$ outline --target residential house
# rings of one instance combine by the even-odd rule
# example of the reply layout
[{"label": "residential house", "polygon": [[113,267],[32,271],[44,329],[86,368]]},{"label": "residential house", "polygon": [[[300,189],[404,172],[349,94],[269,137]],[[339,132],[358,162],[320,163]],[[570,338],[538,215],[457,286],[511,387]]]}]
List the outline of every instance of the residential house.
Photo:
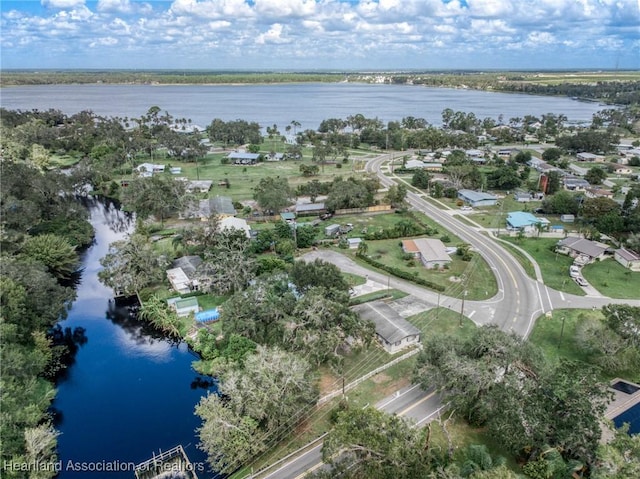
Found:
[{"label": "residential house", "polygon": [[443,167],[443,164],[438,162],[426,162],[424,165],[424,169],[428,171],[441,171]]},{"label": "residential house", "polygon": [[184,256],[177,259],[172,263],[172,268],[167,270],[166,273],[169,281],[173,289],[180,294],[185,294],[194,291],[198,291],[200,288],[200,284],[198,280],[197,270],[198,266],[202,263],[202,259],[198,256]]},{"label": "residential house", "polygon": [[620,248],[614,251],[614,259],[624,266],[632,271],[640,272],[640,255],[630,250],[624,248]]},{"label": "residential house", "polygon": [[213,181],[211,180],[192,180],[187,182],[186,188],[186,192],[191,193],[197,192],[202,193],[207,193],[211,188]]},{"label": "residential house", "polygon": [[250,153],[241,151],[235,151],[230,153],[227,157],[233,165],[254,165],[258,162],[259,154]]},{"label": "residential house", "polygon": [[577,161],[586,162],[592,162],[601,163],[605,161],[605,157],[600,155],[597,155],[592,153],[584,152],[583,152],[576,155]]},{"label": "residential house", "polygon": [[421,169],[425,167],[425,163],[423,161],[415,159],[411,159],[407,161],[406,161],[404,165],[405,170],[406,169]]},{"label": "residential house", "polygon": [[220,231],[227,230],[232,230],[232,229],[244,231],[246,237],[251,239],[251,228],[245,219],[233,217],[234,216],[226,216],[220,220],[218,227]]},{"label": "residential house", "polygon": [[589,182],[581,178],[576,178],[578,177],[568,175],[564,177],[562,181],[563,181],[564,189],[571,191],[584,191],[591,186]]},{"label": "residential house", "polygon": [[517,202],[522,203],[527,203],[533,200],[533,196],[531,193],[527,192],[517,192],[514,194],[514,198]]},{"label": "residential house", "polygon": [[374,301],[361,304],[352,308],[363,320],[374,322],[376,335],[380,343],[389,354],[394,354],[403,349],[420,343],[420,339],[421,331],[403,318],[392,308],[387,304],[381,301]]},{"label": "residential house", "polygon": [[584,262],[591,262],[597,259],[604,259],[608,247],[599,243],[579,237],[568,237],[561,240],[557,243],[556,250],[557,252],[568,255],[574,258],[583,257],[586,261]]},{"label": "residential house", "polygon": [[197,297],[191,296],[193,297],[183,298],[177,297],[168,299],[167,302],[168,305],[175,310],[176,314],[180,317],[188,316],[193,313],[194,315],[199,312],[199,306]]},{"label": "residential house", "polygon": [[233,201],[230,197],[222,196],[215,196],[215,197],[203,200],[200,201],[200,216],[202,219],[206,219],[213,215],[217,215],[222,217],[235,216],[237,213],[233,205]]},{"label": "residential house", "polygon": [[491,206],[495,205],[498,199],[497,197],[488,193],[475,191],[466,189],[462,189],[458,191],[458,198],[471,206],[475,207],[486,206]]},{"label": "residential house", "polygon": [[151,177],[155,173],[163,173],[165,170],[165,165],[160,164],[146,163],[142,163],[136,167],[136,171],[137,171],[140,177]]},{"label": "residential house", "polygon": [[508,213],[506,223],[507,221],[507,229],[521,231],[528,233],[530,233],[538,230],[538,224],[545,228],[551,223],[545,218],[539,218],[530,213],[519,211],[517,212],[512,212]]},{"label": "residential house", "polygon": [[614,195],[612,191],[610,190],[594,187],[590,187],[585,190],[585,196],[589,198],[606,198],[613,199]]},{"label": "residential house", "polygon": [[402,240],[402,246],[403,252],[413,255],[420,260],[427,269],[437,269],[449,264],[451,259],[442,241],[438,239],[421,238],[412,240]]}]

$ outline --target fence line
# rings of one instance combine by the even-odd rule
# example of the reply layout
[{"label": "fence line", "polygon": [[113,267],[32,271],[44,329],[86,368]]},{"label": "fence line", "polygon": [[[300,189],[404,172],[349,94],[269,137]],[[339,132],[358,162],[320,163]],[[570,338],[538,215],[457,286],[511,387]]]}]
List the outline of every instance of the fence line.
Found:
[{"label": "fence line", "polygon": [[320,405],[340,395],[345,392],[354,388],[358,385],[375,375],[406,359],[419,353],[422,348],[418,347],[389,362],[369,372],[346,385],[342,388],[331,392],[319,399],[317,404]]}]

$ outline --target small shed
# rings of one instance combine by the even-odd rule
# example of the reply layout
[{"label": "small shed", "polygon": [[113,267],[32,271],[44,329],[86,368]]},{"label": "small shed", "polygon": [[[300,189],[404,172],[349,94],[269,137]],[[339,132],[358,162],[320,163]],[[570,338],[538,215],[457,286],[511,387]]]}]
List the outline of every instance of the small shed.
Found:
[{"label": "small shed", "polygon": [[295,221],[296,217],[295,213],[291,212],[284,212],[280,213],[280,218],[284,221],[288,223],[291,223]]},{"label": "small shed", "polygon": [[330,237],[332,237],[336,235],[340,230],[340,225],[338,224],[332,224],[326,227],[325,228],[325,236]]},{"label": "small shed", "polygon": [[175,310],[177,315],[181,317],[187,316],[192,313],[196,314],[199,310],[199,306],[198,302],[197,297],[191,297],[185,298],[175,297],[167,300],[167,304]]},{"label": "small shed", "polygon": [[575,215],[571,214],[564,214],[560,216],[560,221],[564,222],[565,223],[574,223],[575,219]]},{"label": "small shed", "polygon": [[347,242],[349,249],[357,249],[360,244],[363,241],[362,238],[349,238],[348,237]]}]

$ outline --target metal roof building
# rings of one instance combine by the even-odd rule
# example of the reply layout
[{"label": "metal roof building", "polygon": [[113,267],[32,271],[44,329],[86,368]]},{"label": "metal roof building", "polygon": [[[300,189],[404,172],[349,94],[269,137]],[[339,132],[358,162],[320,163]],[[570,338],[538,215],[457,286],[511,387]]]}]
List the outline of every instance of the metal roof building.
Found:
[{"label": "metal roof building", "polygon": [[393,354],[405,348],[419,343],[420,339],[421,331],[403,318],[392,308],[387,304],[381,301],[374,301],[355,306],[352,309],[358,313],[362,319],[372,321],[375,325],[376,334],[381,344],[388,353]]}]

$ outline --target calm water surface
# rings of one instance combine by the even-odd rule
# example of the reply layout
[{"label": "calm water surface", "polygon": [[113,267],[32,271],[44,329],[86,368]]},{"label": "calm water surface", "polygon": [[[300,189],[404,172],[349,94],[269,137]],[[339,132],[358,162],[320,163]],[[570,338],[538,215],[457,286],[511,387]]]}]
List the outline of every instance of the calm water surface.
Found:
[{"label": "calm water surface", "polygon": [[282,130],[293,120],[300,122],[303,129],[317,129],[323,119],[342,118],[360,113],[369,118],[377,117],[386,122],[399,120],[407,116],[423,118],[435,125],[441,125],[441,112],[448,107],[456,111],[473,112],[479,118],[503,116],[505,123],[509,118],[550,113],[566,115],[570,122],[590,122],[593,114],[605,107],[597,103],[579,102],[566,97],[550,97],[404,85],[387,85],[347,83],[317,84],[302,83],[269,85],[185,85],[161,86],[139,85],[49,85],[8,87],[0,89],[0,103],[5,108],[26,110],[55,108],[69,114],[88,109],[103,116],[140,117],[152,106],[156,105],[178,118],[190,118],[195,124],[205,128],[215,117],[228,121],[238,119],[257,122],[264,127],[275,124]]},{"label": "calm water surface", "polygon": [[194,414],[194,407],[206,390],[191,387],[197,376],[190,364],[196,359],[184,343],[176,344],[161,338],[157,333],[146,329],[137,321],[115,314],[111,302],[112,292],[98,281],[99,259],[107,253],[109,243],[123,238],[130,226],[128,218],[113,206],[97,202],[91,204],[91,220],[96,230],[96,242],[85,254],[83,261],[84,270],[76,301],[62,327],[85,327],[88,340],[79,350],[75,362],[59,385],[54,407],[59,413],[59,457],[62,461],[61,478],[134,478],[133,469],[117,472],[82,472],[73,470],[77,465],[117,461],[121,463],[140,463],[162,450],[167,450],[179,444],[183,445],[192,462],[204,462],[206,456],[196,449],[197,439],[194,431],[200,421]]}]

